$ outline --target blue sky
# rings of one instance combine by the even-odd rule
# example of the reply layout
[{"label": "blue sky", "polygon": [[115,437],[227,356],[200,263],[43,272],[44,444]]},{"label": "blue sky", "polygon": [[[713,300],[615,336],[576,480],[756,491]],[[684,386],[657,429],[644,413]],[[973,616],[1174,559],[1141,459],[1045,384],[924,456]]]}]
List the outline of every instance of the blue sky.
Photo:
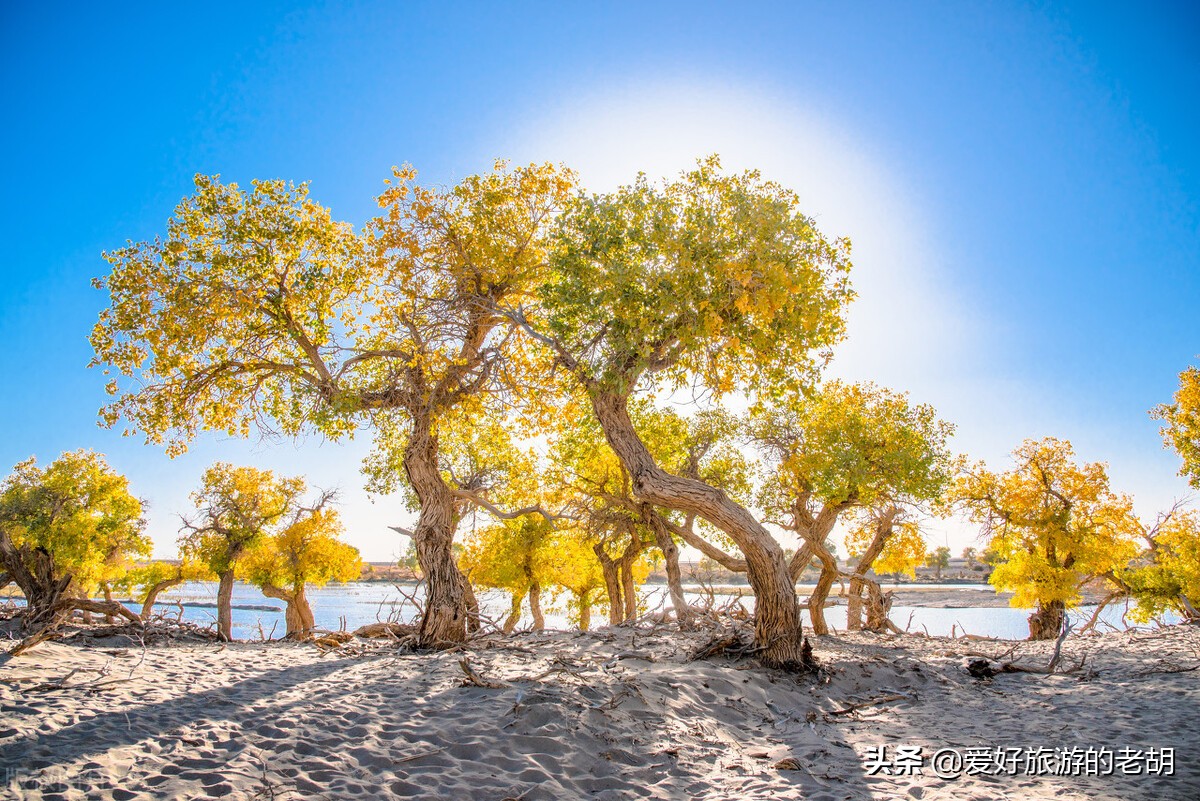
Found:
[{"label": "blue sky", "polygon": [[[218,457],[308,473],[316,483],[343,488],[350,538],[370,558],[390,558],[401,545],[382,525],[404,517],[394,499],[366,500],[356,466],[365,444],[238,442],[207,437],[177,461],[95,425],[103,380],[89,369],[87,335],[105,299],[88,282],[105,271],[100,251],[159,233],[197,171],[243,182],[259,176],[312,181],[314,195],[345,220],[365,221],[391,165],[411,161],[427,180],[446,182],[487,167],[494,157],[567,161],[597,188],[627,179],[638,169],[661,175],[715,150],[732,166],[756,166],[796,187],[824,229],[854,238],[859,298],[835,372],[912,391],[959,425],[956,448],[998,464],[1024,436],[1071,437],[1082,459],[1108,461],[1116,487],[1131,492],[1145,515],[1186,493],[1173,454],[1163,451],[1147,408],[1170,397],[1178,372],[1200,355],[1200,15],[1191,3],[688,4],[478,4],[346,3],[107,6],[4,3],[0,11],[5,188],[0,207],[6,254],[0,268],[0,365],[8,380],[0,398],[0,465],[82,446],[104,451],[150,502],[151,530],[162,553],[170,552],[186,497],[204,466]],[[959,550],[969,535],[949,524],[937,534]]]}]

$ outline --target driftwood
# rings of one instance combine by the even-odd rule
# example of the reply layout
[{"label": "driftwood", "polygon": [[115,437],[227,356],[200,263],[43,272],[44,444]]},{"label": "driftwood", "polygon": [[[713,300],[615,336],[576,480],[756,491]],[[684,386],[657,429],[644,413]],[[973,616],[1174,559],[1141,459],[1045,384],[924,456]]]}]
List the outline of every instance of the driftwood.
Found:
[{"label": "driftwood", "polygon": [[475,686],[490,689],[502,689],[507,688],[511,686],[503,682],[490,680],[483,677],[470,665],[469,658],[465,656],[459,660],[459,665],[465,676],[462,686]]},{"label": "driftwood", "polygon": [[377,622],[362,626],[352,632],[353,636],[365,639],[399,639],[406,636],[416,634],[418,630],[416,625],[393,622]]},{"label": "driftwood", "polygon": [[1086,655],[1075,665],[1066,669],[1059,670],[1062,654],[1062,647],[1073,626],[1068,622],[1063,625],[1050,660],[1045,667],[1019,664],[1012,661],[995,664],[987,658],[972,659],[966,666],[967,672],[975,678],[989,678],[1000,673],[1021,673],[1045,675],[1052,675],[1056,673],[1064,675],[1075,673],[1083,669],[1086,661]]},{"label": "driftwood", "polygon": [[838,716],[851,714],[861,709],[902,700],[911,700],[913,696],[900,693],[892,694],[862,702],[851,704],[841,709],[835,710],[827,714],[833,716]]}]

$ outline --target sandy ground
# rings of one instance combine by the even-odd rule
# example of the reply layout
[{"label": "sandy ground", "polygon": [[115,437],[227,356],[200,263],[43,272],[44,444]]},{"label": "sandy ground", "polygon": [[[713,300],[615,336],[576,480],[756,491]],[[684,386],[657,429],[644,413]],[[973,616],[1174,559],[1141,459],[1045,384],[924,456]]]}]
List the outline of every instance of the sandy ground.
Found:
[{"label": "sandy ground", "polygon": [[[689,662],[688,655],[712,634],[641,628],[490,638],[458,653],[406,654],[375,644],[323,655],[313,645],[180,643],[146,647],[117,638],[44,644],[0,666],[0,761],[9,798],[161,798],[318,799],[406,797],[436,799],[866,799],[1200,799],[1200,670],[1200,627],[1176,627],[1149,633],[1118,633],[1069,639],[1061,662],[1070,669],[1086,656],[1084,668],[1064,676],[1011,673],[978,680],[966,672],[964,662],[983,653],[1027,665],[1045,666],[1054,643],[1023,644],[857,634],[814,639],[822,670],[797,677],[725,657]],[[1105,749],[1141,749],[1142,756],[1111,763],[1115,775],[1028,775],[1020,758],[998,774],[982,749],[1077,748],[1075,774],[1087,770],[1079,756],[1089,748],[1103,766]],[[940,779],[934,774],[933,753],[974,748],[976,774]],[[1133,766],[1144,770],[1148,748],[1175,748],[1175,776],[1121,775]],[[916,772],[907,773],[893,761],[899,747],[924,749]],[[479,675],[504,687],[464,686],[463,656]],[[886,760],[871,751],[887,745]]]}]

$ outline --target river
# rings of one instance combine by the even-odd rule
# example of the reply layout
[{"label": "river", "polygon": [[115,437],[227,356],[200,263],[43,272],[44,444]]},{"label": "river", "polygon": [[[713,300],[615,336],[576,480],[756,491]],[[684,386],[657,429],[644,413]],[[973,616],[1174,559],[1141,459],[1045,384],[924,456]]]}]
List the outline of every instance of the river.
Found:
[{"label": "river", "polygon": [[[352,630],[365,624],[383,620],[411,621],[417,609],[399,591],[420,599],[420,588],[379,582],[356,582],[309,589],[308,594],[318,628]],[[968,605],[956,608],[894,606],[890,617],[900,628],[940,636],[969,634],[1007,639],[1022,639],[1028,635],[1027,618],[1031,610]],[[255,586],[237,583],[233,595],[233,635],[241,640],[283,635],[285,628],[282,602],[264,597]],[[181,608],[183,619],[200,624],[215,622],[216,583],[191,581],[160,596],[160,611],[177,613]],[[495,620],[502,620],[509,611],[508,593],[484,590],[479,596],[484,615]],[[571,629],[566,613],[566,594],[555,603],[545,603],[547,627]],[[923,587],[962,590],[964,603],[970,604],[971,592],[995,593],[989,585],[907,585],[898,585],[893,589],[917,589]],[[646,609],[653,610],[668,604],[664,585],[645,585],[640,596]],[[826,621],[837,630],[846,628],[846,609],[842,598],[839,605],[826,609]],[[1106,609],[1100,619],[1118,628],[1125,628],[1123,604]],[[1089,619],[1096,607],[1084,605],[1072,610],[1072,619]],[[592,621],[597,626],[606,620],[605,606],[594,607]],[[698,586],[687,586],[689,601],[700,601]],[[753,609],[753,597],[739,599],[749,609]],[[526,611],[520,627],[528,627],[531,621]],[[729,599],[717,596],[718,604]]]}]

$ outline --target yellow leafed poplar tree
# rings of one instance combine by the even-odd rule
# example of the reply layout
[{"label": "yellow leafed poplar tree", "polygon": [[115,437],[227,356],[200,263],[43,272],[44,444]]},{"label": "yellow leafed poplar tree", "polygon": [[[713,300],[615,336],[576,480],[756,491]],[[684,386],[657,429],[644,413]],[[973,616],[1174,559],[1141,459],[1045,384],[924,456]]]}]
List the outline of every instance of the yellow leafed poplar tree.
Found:
[{"label": "yellow leafed poplar tree", "polygon": [[755,516],[717,487],[664,470],[642,440],[629,414],[630,397],[655,385],[671,387],[693,386],[717,398],[736,391],[755,395],[813,382],[823,362],[820,353],[843,337],[845,308],[850,299],[848,241],[826,239],[800,210],[795,194],[753,172],[727,176],[714,156],[676,179],[657,186],[643,178],[612,193],[579,196],[558,218],[549,279],[532,309],[510,304],[507,312],[548,348],[586,394],[608,442],[628,473],[634,496],[648,503],[705,518],[742,549],[756,598],[755,635],[766,663],[782,666],[807,666],[799,607],[781,546]]},{"label": "yellow leafed poplar tree", "polygon": [[100,414],[108,425],[126,424],[176,455],[202,429],[246,436],[258,428],[293,434],[315,430],[334,439],[373,425],[376,415],[391,415],[403,438],[401,468],[420,505],[413,541],[428,590],[419,635],[427,646],[464,640],[468,615],[467,590],[453,557],[456,497],[439,472],[439,437],[445,417],[468,401],[526,391],[531,361],[516,325],[495,308],[525,302],[545,277],[547,227],[574,185],[570,173],[548,166],[513,168],[499,163],[493,172],[472,176],[445,190],[419,186],[412,168],[397,169],[378,201],[380,212],[360,234],[310,197],[307,185],[258,180],[248,189],[198,175],[195,193],[178,204],[163,236],[106,253],[112,273],[95,283],[111,297],[92,333],[94,365],[114,374],[107,387],[114,400]]},{"label": "yellow leafed poplar tree", "polygon": [[1125,567],[1138,553],[1136,537],[1141,528],[1128,497],[1112,491],[1104,464],[1099,463],[1075,464],[1071,443],[1050,437],[1040,440],[1027,440],[1013,452],[1014,468],[1002,473],[993,472],[982,463],[965,466],[947,499],[965,509],[972,520],[982,525],[989,540],[988,548],[998,561],[989,581],[997,588],[1014,592],[1013,607],[1037,607],[1029,619],[1030,639],[1054,639],[1065,626],[1066,610],[1078,603],[1083,582]]}]

